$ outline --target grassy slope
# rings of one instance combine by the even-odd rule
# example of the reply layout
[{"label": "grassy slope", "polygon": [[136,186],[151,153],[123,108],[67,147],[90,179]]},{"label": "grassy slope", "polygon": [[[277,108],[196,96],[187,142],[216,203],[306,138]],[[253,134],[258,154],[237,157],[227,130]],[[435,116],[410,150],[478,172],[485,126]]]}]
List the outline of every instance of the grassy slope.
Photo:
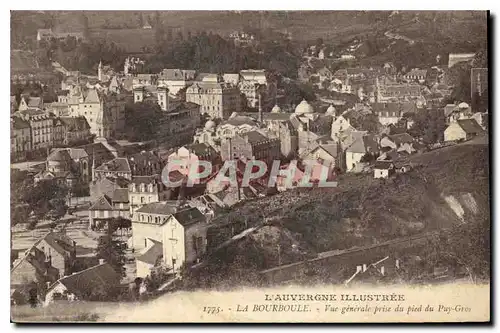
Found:
[{"label": "grassy slope", "polygon": [[480,207],[488,209],[488,145],[460,145],[422,154],[411,158],[411,162],[419,166],[409,173],[400,175],[388,180],[374,180],[372,174],[362,175],[345,175],[339,178],[339,188],[330,188],[288,191],[270,198],[245,203],[231,212],[219,218],[218,222],[242,221],[247,220],[250,225],[261,222],[264,216],[278,222],[300,238],[312,250],[318,252],[366,245],[394,238],[432,230],[451,227],[459,222],[456,216],[442,198],[442,195],[457,195],[468,192],[472,194]]},{"label": "grassy slope", "polygon": [[[410,157],[410,162],[417,166],[413,171],[385,180],[375,180],[372,175],[343,175],[339,180],[339,188],[310,189],[290,191],[256,201],[243,203],[225,215],[220,216],[216,221],[222,223],[247,221],[249,226],[262,223],[265,219],[279,228],[261,229],[259,234],[234,243],[212,256],[207,266],[188,275],[185,280],[186,288],[201,287],[229,288],[233,286],[254,285],[259,278],[258,271],[276,266],[279,260],[284,264],[302,260],[319,252],[365,246],[392,239],[445,228],[452,228],[462,223],[444,200],[442,195],[453,195],[457,197],[465,193],[471,193],[482,212],[488,212],[488,146],[483,144],[463,144]],[[300,251],[294,251],[293,243],[298,244]],[[278,258],[278,243],[281,251],[281,258]]]}]

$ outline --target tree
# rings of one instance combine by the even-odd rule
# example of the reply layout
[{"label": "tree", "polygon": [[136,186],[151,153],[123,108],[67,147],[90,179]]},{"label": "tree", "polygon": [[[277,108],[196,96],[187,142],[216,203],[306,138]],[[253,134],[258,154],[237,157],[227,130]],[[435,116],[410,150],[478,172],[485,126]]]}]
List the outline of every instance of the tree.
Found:
[{"label": "tree", "polygon": [[108,222],[108,227],[107,234],[99,238],[96,252],[97,252],[96,256],[100,259],[103,259],[113,267],[117,273],[118,273],[122,276],[125,276],[125,270],[124,266],[125,262],[125,243],[117,239],[113,239],[113,223]]},{"label": "tree", "polygon": [[138,141],[145,141],[153,139],[158,131],[160,124],[158,120],[162,118],[163,114],[160,107],[157,103],[146,101],[147,102],[134,103],[130,103],[125,106],[126,112],[125,124],[129,131],[127,135],[131,140]]},{"label": "tree", "polygon": [[64,216],[67,210],[65,200],[68,194],[68,189],[66,185],[58,183],[56,180],[41,180],[35,186],[30,186],[25,189],[23,201],[29,204],[38,219],[47,219],[45,218]]},{"label": "tree", "polygon": [[429,109],[425,109],[415,114],[413,118],[414,122],[412,127],[408,131],[409,134],[416,138],[422,138],[425,143],[429,144],[437,142],[442,140],[446,126],[444,116],[442,113],[437,110]]}]

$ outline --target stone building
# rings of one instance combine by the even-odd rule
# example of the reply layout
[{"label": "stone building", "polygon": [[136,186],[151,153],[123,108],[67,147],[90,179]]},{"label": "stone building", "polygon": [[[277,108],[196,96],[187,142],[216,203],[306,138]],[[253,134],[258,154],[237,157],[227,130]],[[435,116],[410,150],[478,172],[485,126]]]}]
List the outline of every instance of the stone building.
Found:
[{"label": "stone building", "polygon": [[200,105],[200,114],[206,114],[213,119],[226,119],[234,112],[239,112],[241,108],[240,90],[232,84],[223,82],[223,79],[221,75],[211,74],[204,77],[201,82],[196,82],[186,89],[186,101]]},{"label": "stone building", "polygon": [[122,136],[125,124],[125,100],[123,95],[110,92],[107,93],[98,91],[97,89],[88,89],[77,86],[69,92],[68,102],[71,117],[85,117],[90,127],[90,132],[97,137],[112,138],[118,138]]},{"label": "stone building", "polygon": [[232,138],[223,140],[221,146],[221,154],[222,160],[228,160],[244,158],[245,159],[253,159],[262,160],[267,162],[271,162],[274,160],[279,160],[281,156],[280,142],[277,138],[265,136],[265,135],[258,131],[251,131],[236,135]]},{"label": "stone building", "polygon": [[11,149],[11,159],[14,161],[21,161],[26,159],[28,153],[32,150],[31,143],[31,130],[29,122],[24,120],[19,117],[13,116],[10,121]]},{"label": "stone building", "polygon": [[54,144],[53,141],[53,137],[54,117],[50,113],[43,111],[39,109],[25,109],[27,110],[18,111],[14,114],[30,124],[31,132],[31,148],[34,150],[51,148]]}]

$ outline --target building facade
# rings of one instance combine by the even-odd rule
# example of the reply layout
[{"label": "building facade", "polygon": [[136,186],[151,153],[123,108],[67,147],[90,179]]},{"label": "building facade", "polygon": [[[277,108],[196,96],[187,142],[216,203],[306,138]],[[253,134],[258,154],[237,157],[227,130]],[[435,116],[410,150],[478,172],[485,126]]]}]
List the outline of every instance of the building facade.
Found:
[{"label": "building facade", "polygon": [[213,119],[226,119],[234,112],[239,112],[241,109],[240,91],[237,87],[231,84],[223,82],[222,77],[215,75],[215,77],[210,76],[204,77],[202,82],[196,82],[187,89],[186,94],[186,101],[200,105],[200,114],[206,114]]}]

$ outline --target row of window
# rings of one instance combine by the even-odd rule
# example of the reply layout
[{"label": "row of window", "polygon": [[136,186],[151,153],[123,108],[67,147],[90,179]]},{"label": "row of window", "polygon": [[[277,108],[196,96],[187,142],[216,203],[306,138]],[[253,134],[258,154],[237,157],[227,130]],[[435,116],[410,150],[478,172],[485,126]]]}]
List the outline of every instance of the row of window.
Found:
[{"label": "row of window", "polygon": [[[165,217],[161,217],[157,216],[153,217],[154,216],[144,214],[140,214],[140,221],[142,222],[146,222],[151,223],[153,222],[157,224],[162,223],[167,221],[167,218]],[[175,224],[174,225],[175,227]]]},{"label": "row of window", "polygon": [[[153,191],[154,193],[154,188],[153,184],[149,184],[147,187],[147,191],[152,193]],[[146,192],[146,186],[143,184],[141,184],[138,191],[141,192]],[[130,186],[130,190],[133,192],[134,192],[138,189],[137,188],[134,184]]]}]

